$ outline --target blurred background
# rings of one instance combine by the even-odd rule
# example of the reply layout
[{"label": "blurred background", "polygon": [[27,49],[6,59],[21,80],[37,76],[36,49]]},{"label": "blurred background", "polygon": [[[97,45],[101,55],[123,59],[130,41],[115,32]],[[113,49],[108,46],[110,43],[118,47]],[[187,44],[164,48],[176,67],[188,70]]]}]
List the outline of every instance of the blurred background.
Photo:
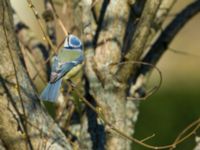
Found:
[{"label": "blurred background", "polygon": [[[200,46],[200,14],[198,14],[186,24],[179,34],[178,34],[169,47],[178,51],[185,52],[191,54],[184,54],[176,53],[170,50],[166,52],[157,65],[162,72],[163,82],[161,87],[158,92],[146,100],[141,102],[139,107],[140,111],[135,130],[135,137],[142,139],[155,133],[155,137],[149,140],[148,142],[157,146],[160,145],[164,145],[172,143],[178,134],[188,125],[200,117]],[[30,8],[28,6],[26,0],[11,0],[13,8],[14,8],[21,19],[23,21],[29,26],[38,39],[42,40],[43,35]],[[179,0],[173,8],[164,25],[165,27],[169,21],[173,19],[177,12],[178,12],[193,0]],[[195,144],[194,136],[193,136],[177,146],[176,150],[190,150],[194,148]],[[67,27],[67,16],[64,15],[65,8],[62,4],[62,0],[57,0],[56,6],[62,8],[58,10],[58,12]],[[44,9],[43,1],[32,0],[40,14]],[[154,84],[158,80],[159,76],[154,72],[149,80]],[[58,26],[57,28],[58,41],[60,41],[65,37]],[[147,149],[137,145],[134,145],[136,150],[145,150]],[[41,90],[44,86],[44,85],[41,86]]]},{"label": "blurred background", "polygon": [[[188,53],[190,54],[181,54],[168,50],[163,56],[160,60],[157,66],[161,70],[163,78],[163,82],[161,87],[159,91],[145,101],[141,102],[139,107],[140,111],[138,119],[135,130],[135,137],[142,139],[153,134],[156,136],[147,142],[157,146],[162,145],[171,144],[180,132],[187,126],[191,123],[196,120],[200,117],[200,49],[200,14],[198,14],[187,23],[172,42],[169,48],[179,51]],[[185,7],[186,3],[187,4],[193,1],[191,0],[179,0],[173,8],[166,22],[168,22],[173,18],[175,14]],[[195,136],[193,136],[180,144],[174,149],[178,150],[192,150],[195,146]],[[135,150],[147,150],[145,148],[134,144]],[[158,77],[157,73],[153,73],[151,78],[154,82]]]}]

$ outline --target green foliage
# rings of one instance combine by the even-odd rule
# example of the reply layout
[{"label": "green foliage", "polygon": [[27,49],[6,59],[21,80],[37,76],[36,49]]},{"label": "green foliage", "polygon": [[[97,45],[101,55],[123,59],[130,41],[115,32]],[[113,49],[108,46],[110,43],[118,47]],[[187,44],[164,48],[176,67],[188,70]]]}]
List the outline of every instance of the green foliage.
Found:
[{"label": "green foliage", "polygon": [[[147,100],[141,103],[140,108],[140,112],[138,121],[136,124],[135,133],[134,137],[137,137],[138,139],[142,139],[151,135],[155,133],[157,135],[151,139],[147,142],[157,146],[158,145],[165,145],[173,142],[179,133],[186,127],[191,123],[199,118],[200,112],[199,108],[200,104],[199,98],[200,94],[199,92],[200,84],[198,86],[198,82],[193,84],[197,86],[190,87],[186,86],[176,86],[172,85],[166,88],[161,90],[153,96]],[[190,150],[195,147],[195,143],[194,136],[193,136],[180,144],[179,144],[175,150]],[[134,145],[134,149],[139,150],[145,150],[147,149],[138,145]]]}]

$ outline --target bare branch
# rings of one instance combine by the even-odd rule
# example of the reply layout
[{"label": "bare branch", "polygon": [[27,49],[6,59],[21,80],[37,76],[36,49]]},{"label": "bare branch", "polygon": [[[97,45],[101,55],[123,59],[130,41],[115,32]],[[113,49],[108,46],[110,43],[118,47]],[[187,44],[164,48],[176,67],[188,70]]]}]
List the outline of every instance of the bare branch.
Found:
[{"label": "bare branch", "polygon": [[[144,42],[145,44],[147,40],[150,32],[151,22],[153,21],[158,9],[160,4],[160,0],[154,0],[150,1],[147,1],[147,2],[144,9],[137,28],[135,33],[133,37],[132,45],[130,49],[125,56],[125,61],[131,61],[138,60],[142,53],[144,49]],[[122,81],[127,81],[130,76],[133,72],[133,68],[137,65],[131,64],[127,65],[125,65],[120,68],[117,75],[117,79],[121,82]]]},{"label": "bare branch", "polygon": [[157,13],[156,14],[155,18],[152,23],[151,27],[151,31],[149,37],[148,36],[148,40],[145,44],[145,47],[148,47],[156,37],[156,35],[160,35],[159,34],[160,29],[162,29],[162,25],[164,24],[165,20],[167,17],[172,8],[175,4],[178,1],[176,0],[163,0],[160,5]]},{"label": "bare branch", "polygon": [[[189,20],[197,14],[200,10],[200,0],[196,0],[196,1],[192,3],[182,10],[168,26],[164,30],[158,38],[156,42],[152,45],[149,51],[146,55],[142,61],[147,62],[152,64],[156,64],[161,57],[164,53],[167,50],[168,46],[177,34]],[[151,68],[147,66],[142,66],[137,70],[137,74],[136,76],[137,78],[138,74],[144,74],[148,73]]]}]

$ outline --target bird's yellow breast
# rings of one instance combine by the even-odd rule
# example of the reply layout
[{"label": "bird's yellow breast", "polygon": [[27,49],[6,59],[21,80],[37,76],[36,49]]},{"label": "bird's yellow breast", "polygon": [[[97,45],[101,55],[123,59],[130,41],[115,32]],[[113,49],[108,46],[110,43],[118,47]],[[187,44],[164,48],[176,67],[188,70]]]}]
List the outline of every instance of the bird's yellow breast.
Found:
[{"label": "bird's yellow breast", "polygon": [[64,77],[65,80],[69,79],[77,75],[77,74],[81,69],[83,67],[83,63],[82,63],[80,64],[79,64],[70,70]]}]

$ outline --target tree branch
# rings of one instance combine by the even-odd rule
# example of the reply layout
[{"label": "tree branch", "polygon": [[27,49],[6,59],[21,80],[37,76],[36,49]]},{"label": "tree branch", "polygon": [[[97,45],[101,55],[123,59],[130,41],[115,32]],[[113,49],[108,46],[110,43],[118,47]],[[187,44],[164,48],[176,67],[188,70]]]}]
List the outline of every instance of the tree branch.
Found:
[{"label": "tree branch", "polygon": [[[136,30],[135,35],[134,33],[132,44],[130,49],[126,54],[124,58],[124,61],[138,61],[144,49],[144,42],[145,44],[149,36],[151,26],[151,22],[153,21],[158,10],[160,4],[160,0],[153,0],[151,1],[147,1],[141,17]],[[133,69],[136,65],[137,64],[129,63],[131,64],[122,65],[119,70],[117,74],[117,79],[121,82],[126,82],[129,78],[132,73],[133,73]]]},{"label": "tree branch", "polygon": [[[196,1],[192,3],[182,10],[168,26],[164,30],[153,45],[152,45],[150,49],[142,61],[145,62],[147,62],[155,65],[159,60],[166,50],[167,50],[168,46],[177,34],[190,19],[197,14],[200,10],[200,0],[196,0]],[[147,66],[141,65],[142,66],[138,69],[135,77],[137,78],[139,74],[144,74],[144,75],[150,71],[151,67]]]}]

